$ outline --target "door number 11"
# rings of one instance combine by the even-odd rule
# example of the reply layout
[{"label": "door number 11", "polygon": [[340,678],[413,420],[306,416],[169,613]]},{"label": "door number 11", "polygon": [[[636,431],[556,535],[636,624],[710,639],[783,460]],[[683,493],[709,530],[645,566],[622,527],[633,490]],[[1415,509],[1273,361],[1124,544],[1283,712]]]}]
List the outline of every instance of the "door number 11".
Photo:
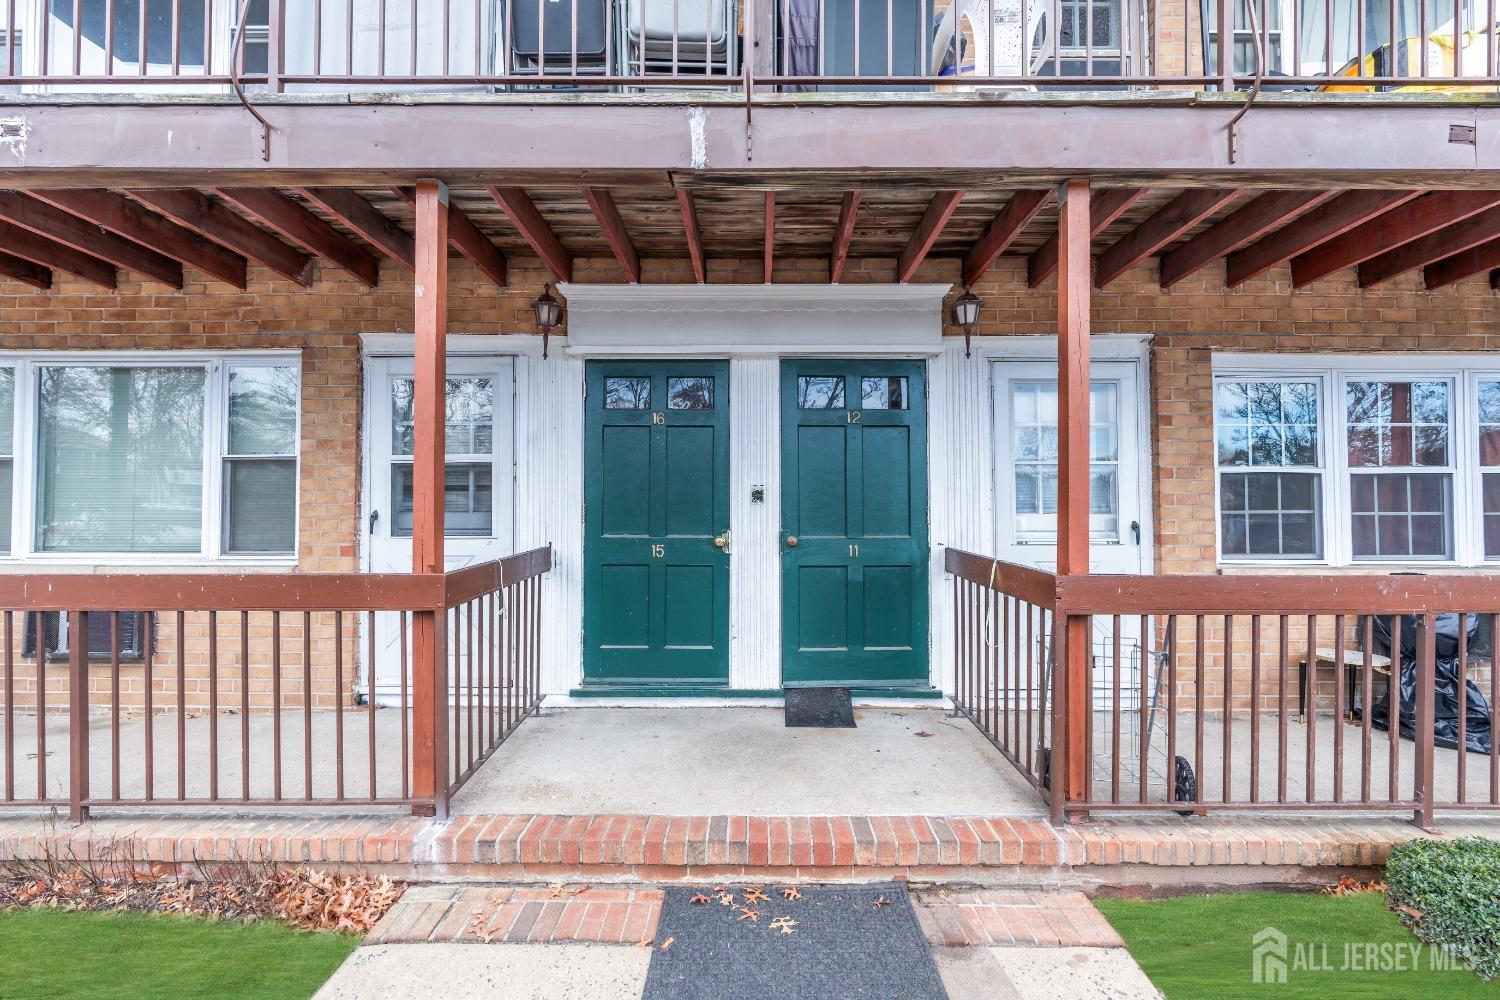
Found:
[{"label": "door number 11", "polygon": [[849,552],[849,558],[859,558],[859,544],[851,544],[848,546]]}]

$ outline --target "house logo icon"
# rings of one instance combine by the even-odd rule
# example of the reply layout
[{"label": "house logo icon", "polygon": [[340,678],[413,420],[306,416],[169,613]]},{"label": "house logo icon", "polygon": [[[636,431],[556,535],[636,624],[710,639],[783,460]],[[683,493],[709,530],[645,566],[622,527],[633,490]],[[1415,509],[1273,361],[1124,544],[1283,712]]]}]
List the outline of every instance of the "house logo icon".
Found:
[{"label": "house logo icon", "polygon": [[1287,936],[1274,927],[1266,927],[1252,936],[1252,982],[1256,984],[1286,984],[1288,975],[1288,963],[1287,959],[1288,943]]}]

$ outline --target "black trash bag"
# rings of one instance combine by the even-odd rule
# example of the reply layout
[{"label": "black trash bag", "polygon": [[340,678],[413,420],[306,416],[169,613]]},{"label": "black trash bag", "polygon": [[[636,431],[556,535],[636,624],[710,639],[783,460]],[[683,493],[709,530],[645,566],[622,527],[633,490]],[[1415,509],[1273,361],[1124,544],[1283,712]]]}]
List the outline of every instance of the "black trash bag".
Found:
[{"label": "black trash bag", "polygon": [[[1462,674],[1459,658],[1459,613],[1440,613],[1435,616],[1434,708],[1434,744],[1439,747],[1454,749],[1458,747],[1459,679]],[[1415,614],[1401,617],[1399,663],[1400,707],[1399,730],[1402,737],[1415,740],[1416,684],[1416,647],[1419,619]],[[1491,709],[1479,687],[1471,680],[1467,680],[1465,702],[1465,742],[1469,752],[1491,754],[1490,725]],[[1392,617],[1373,618],[1373,633],[1377,644],[1392,658]],[[1388,691],[1371,706],[1371,724],[1377,728],[1389,731],[1390,695]],[[1468,647],[1473,650],[1482,616],[1469,614],[1466,627]]]}]

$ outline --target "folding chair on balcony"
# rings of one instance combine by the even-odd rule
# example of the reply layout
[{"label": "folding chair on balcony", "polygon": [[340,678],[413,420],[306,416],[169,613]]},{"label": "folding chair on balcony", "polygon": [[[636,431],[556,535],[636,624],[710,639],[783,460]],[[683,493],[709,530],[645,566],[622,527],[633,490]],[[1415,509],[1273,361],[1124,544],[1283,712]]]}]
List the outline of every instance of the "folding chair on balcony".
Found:
[{"label": "folding chair on balcony", "polygon": [[617,75],[657,77],[674,75],[685,77],[684,86],[691,86],[694,75],[722,79],[736,76],[739,71],[738,47],[734,29],[737,13],[736,0],[620,0],[616,7]]}]

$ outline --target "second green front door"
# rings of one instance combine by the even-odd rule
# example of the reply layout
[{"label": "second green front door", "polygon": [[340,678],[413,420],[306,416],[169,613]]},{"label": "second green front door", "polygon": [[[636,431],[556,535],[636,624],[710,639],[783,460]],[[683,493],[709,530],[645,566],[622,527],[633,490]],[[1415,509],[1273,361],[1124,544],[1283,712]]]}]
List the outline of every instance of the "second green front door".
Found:
[{"label": "second green front door", "polygon": [[728,682],[729,554],[728,536],[729,404],[728,363],[721,361],[591,361],[586,370],[584,673],[585,684],[674,685],[722,685]]},{"label": "second green front door", "polygon": [[925,365],[921,362],[870,360],[783,361],[781,385],[782,441],[782,562],[783,684],[858,687],[926,687],[928,683],[927,498]]}]

